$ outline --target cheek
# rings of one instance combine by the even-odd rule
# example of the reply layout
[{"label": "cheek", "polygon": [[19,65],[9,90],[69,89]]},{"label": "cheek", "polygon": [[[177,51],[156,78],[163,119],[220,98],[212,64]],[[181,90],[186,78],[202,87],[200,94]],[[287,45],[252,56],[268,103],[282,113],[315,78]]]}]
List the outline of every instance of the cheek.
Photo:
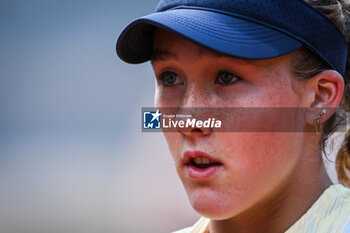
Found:
[{"label": "cheek", "polygon": [[218,144],[218,148],[224,148],[220,153],[225,155],[227,172],[225,178],[221,180],[228,183],[221,187],[232,187],[231,194],[235,191],[240,190],[236,195],[248,200],[248,205],[253,203],[274,190],[275,188],[280,186],[292,173],[296,166],[300,156],[299,151],[302,145],[302,140],[295,133],[237,133],[221,137]]},{"label": "cheek", "polygon": [[264,89],[257,90],[256,92],[251,95],[250,102],[252,106],[265,107],[297,107],[299,104],[300,100],[300,96],[293,92],[291,88],[288,87],[290,86],[280,86],[282,87],[275,86],[274,88],[270,87],[267,87]]},{"label": "cheek", "polygon": [[294,77],[290,76],[289,71],[284,69],[283,70],[279,70],[257,77],[253,80],[244,81],[239,84],[235,89],[224,88],[220,90],[217,95],[224,101],[226,106],[231,106],[233,105],[239,107],[295,107],[299,106],[301,100],[301,96],[294,91],[292,87],[296,85],[296,80],[294,80]]},{"label": "cheek", "polygon": [[166,140],[170,151],[173,159],[177,167],[180,165],[181,155],[182,143],[182,137],[180,133],[174,132],[168,132],[163,134]]},{"label": "cheek", "polygon": [[183,85],[179,85],[172,87],[166,87],[157,84],[155,90],[155,96],[154,100],[155,106],[160,107],[175,107],[180,106],[182,100],[184,96],[185,89]]},{"label": "cheek", "polygon": [[264,84],[264,88],[260,89],[261,93],[262,91],[260,102],[261,106],[266,105],[263,103],[269,103],[268,106],[275,107],[295,107],[299,106],[301,99],[300,95],[294,91],[293,87],[295,82],[294,78],[289,75],[287,71],[280,71],[271,76]]},{"label": "cheek", "polygon": [[157,86],[156,84],[155,91],[154,102],[154,106],[161,106],[160,103],[161,105],[160,91],[158,87]]},{"label": "cheek", "polygon": [[298,135],[294,133],[229,133],[224,136],[220,136],[217,145],[218,148],[223,148],[221,154],[225,154],[227,161],[229,170],[233,173],[237,172],[244,176],[239,177],[247,177],[253,180],[258,180],[262,177],[267,176],[271,176],[271,174],[282,175],[285,171],[290,169],[298,158],[297,148],[301,146],[302,140],[298,139]]},{"label": "cheek", "polygon": [[225,170],[211,185],[202,187],[189,182],[184,183],[192,205],[200,213],[206,216],[221,219],[231,217],[240,213],[256,204],[277,190],[292,174],[298,163],[299,155],[297,147],[302,145],[302,140],[297,134],[287,133],[284,134],[280,133],[219,133],[215,136],[214,143],[211,147],[215,152],[222,156],[225,166]]}]

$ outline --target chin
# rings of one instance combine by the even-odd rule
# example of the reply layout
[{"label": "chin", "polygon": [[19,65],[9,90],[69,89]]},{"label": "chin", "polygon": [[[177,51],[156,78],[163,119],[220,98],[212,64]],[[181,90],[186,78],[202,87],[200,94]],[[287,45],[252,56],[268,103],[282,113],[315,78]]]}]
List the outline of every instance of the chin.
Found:
[{"label": "chin", "polygon": [[193,209],[201,216],[214,220],[223,220],[228,219],[234,217],[234,215],[232,212],[232,210],[228,210],[227,207],[225,208],[218,207],[214,204],[215,205],[211,205],[207,203],[196,203],[192,205]]},{"label": "chin", "polygon": [[[204,217],[209,218],[213,220],[222,220],[231,218],[238,213],[238,206],[233,206],[234,201],[224,197],[213,192],[201,191],[197,191],[188,193],[188,197],[193,208],[198,214]],[[225,200],[229,202],[227,204]]]}]

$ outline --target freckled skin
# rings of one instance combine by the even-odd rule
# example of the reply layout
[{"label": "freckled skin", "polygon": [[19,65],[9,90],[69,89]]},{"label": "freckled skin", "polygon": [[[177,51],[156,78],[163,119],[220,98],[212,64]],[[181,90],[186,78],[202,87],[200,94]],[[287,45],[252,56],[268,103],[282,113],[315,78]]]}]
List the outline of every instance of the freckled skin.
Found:
[{"label": "freckled skin", "polygon": [[[273,209],[271,202],[286,196],[287,187],[294,186],[299,178],[298,173],[304,173],[305,133],[274,133],[252,132],[248,133],[228,132],[214,132],[207,134],[193,134],[181,132],[164,134],[168,143],[179,176],[184,186],[191,204],[200,215],[216,220],[237,219],[241,216],[250,216],[251,212],[256,213],[266,211],[266,207]],[[250,61],[226,56],[217,57],[215,52],[201,47],[168,32],[157,30],[155,36],[154,49],[164,49],[176,55],[176,60],[173,56],[152,62],[156,74],[167,69],[177,74],[184,84],[165,88],[158,79],[155,97],[155,106],[164,107],[173,107],[178,106],[191,107],[305,107],[304,95],[293,92],[293,86],[296,81],[291,72],[291,54],[271,59]],[[181,162],[185,150],[201,150],[221,160],[224,166],[222,170],[206,181],[197,181],[190,179]],[[233,85],[225,86],[215,84],[216,73],[221,70],[227,70],[243,78]]]}]

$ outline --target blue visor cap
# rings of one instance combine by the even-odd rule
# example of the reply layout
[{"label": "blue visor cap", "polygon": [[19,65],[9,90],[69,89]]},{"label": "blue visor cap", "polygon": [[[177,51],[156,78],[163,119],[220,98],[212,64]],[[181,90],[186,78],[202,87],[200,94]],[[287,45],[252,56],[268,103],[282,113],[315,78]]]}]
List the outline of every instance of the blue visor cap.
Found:
[{"label": "blue visor cap", "polygon": [[146,62],[151,59],[153,51],[154,28],[160,28],[170,31],[206,48],[231,56],[246,59],[264,59],[276,57],[289,53],[303,46],[307,47],[324,60],[333,69],[344,75],[346,66],[347,50],[347,44],[342,34],[334,24],[325,16],[301,0],[208,0],[204,1],[194,0],[160,0],[155,13],[139,18],[127,26],[119,36],[116,49],[119,57],[125,62],[134,64]]}]

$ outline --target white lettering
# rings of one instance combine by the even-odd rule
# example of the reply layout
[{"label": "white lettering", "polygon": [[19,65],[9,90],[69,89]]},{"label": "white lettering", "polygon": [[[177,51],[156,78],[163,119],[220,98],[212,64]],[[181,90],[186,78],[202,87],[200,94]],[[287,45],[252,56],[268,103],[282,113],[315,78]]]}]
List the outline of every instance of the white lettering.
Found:
[{"label": "white lettering", "polygon": [[215,126],[213,127],[217,128],[221,128],[222,122],[223,121],[218,120],[215,122]]},{"label": "white lettering", "polygon": [[195,118],[191,119],[181,120],[175,120],[169,119],[167,120],[163,118],[163,122],[162,127],[165,128],[175,128],[177,127],[182,128],[186,127],[211,128],[221,128],[222,124],[222,122],[221,120],[217,120],[214,118],[208,118],[208,119],[204,121],[200,120],[196,120]]},{"label": "white lettering", "polygon": [[191,121],[191,119],[187,119],[186,126],[187,127],[195,127],[196,119],[192,119]]},{"label": "white lettering", "polygon": [[203,121],[197,121],[196,123],[196,127],[200,128],[203,127]]}]

